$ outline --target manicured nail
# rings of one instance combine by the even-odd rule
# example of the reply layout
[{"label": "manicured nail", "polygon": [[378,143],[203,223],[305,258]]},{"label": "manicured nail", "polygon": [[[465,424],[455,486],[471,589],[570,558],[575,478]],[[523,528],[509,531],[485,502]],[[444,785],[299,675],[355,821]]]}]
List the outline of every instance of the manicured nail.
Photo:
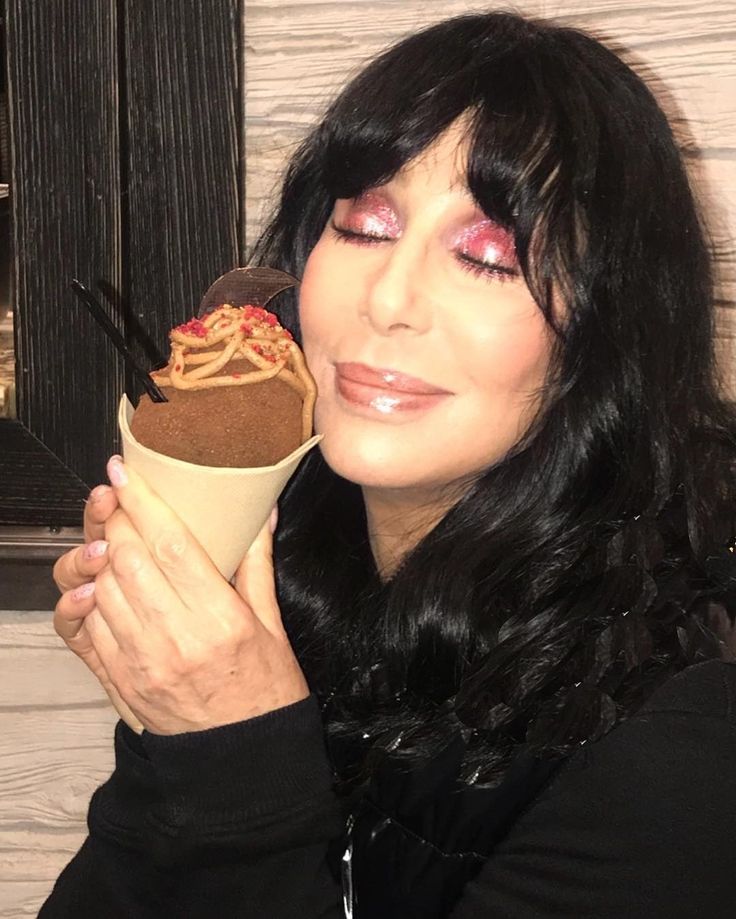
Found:
[{"label": "manicured nail", "polygon": [[278,522],[278,506],[275,506],[272,511],[269,520],[269,524],[271,535],[273,535],[277,526]]},{"label": "manicured nail", "polygon": [[107,493],[111,491],[110,487],[106,485],[98,485],[91,491],[88,499],[89,503],[96,503],[102,499]]},{"label": "manicured nail", "polygon": [[120,487],[126,485],[128,481],[127,475],[123,466],[122,457],[115,455],[110,458],[107,467],[107,471],[109,479],[113,486]]},{"label": "manicured nail", "polygon": [[86,599],[94,593],[95,589],[95,582],[91,581],[81,585],[72,591],[71,596],[72,600],[76,602]]},{"label": "manicured nail", "polygon": [[88,544],[87,544],[83,552],[83,557],[87,560],[91,560],[99,558],[106,552],[109,544],[106,540],[96,540]]}]

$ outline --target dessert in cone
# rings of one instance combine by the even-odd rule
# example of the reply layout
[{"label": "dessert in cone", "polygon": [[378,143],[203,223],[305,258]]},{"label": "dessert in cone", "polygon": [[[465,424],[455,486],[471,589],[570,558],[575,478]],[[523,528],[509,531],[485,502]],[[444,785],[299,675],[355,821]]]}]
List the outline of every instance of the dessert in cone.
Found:
[{"label": "dessert in cone", "polygon": [[142,396],[131,425],[131,432],[138,442],[160,453],[192,463],[209,466],[266,467],[284,458],[311,436],[316,389],[301,352],[288,331],[282,328],[276,316],[260,306],[246,305],[240,308],[224,303],[202,319],[195,318],[171,331],[171,357],[165,369],[150,374],[169,401],[155,404],[147,395]]},{"label": "dessert in cone", "polygon": [[[120,403],[119,420],[125,459],[180,516],[226,578],[230,579],[303,456],[322,438],[311,436],[316,388],[301,351],[290,334],[265,307],[253,302],[240,306],[224,302],[202,316],[174,328],[171,333],[171,356],[166,367],[150,375],[169,401],[154,403],[144,394],[135,411],[125,396]],[[282,290],[284,274],[268,269],[238,269],[223,276],[220,282],[238,274],[235,280],[252,282],[259,271],[280,275]]]}]

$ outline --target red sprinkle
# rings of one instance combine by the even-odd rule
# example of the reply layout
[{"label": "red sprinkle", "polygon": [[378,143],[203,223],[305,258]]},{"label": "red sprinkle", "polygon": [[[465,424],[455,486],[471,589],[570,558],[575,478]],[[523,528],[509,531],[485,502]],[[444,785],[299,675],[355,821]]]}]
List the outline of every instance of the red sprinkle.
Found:
[{"label": "red sprinkle", "polygon": [[252,305],[246,305],[243,309],[246,317],[263,321],[266,321],[268,316],[272,315],[268,311],[261,307]]},{"label": "red sprinkle", "polygon": [[175,367],[175,371],[179,371],[181,370],[181,366],[180,364],[176,364]]},{"label": "red sprinkle", "polygon": [[240,373],[234,372],[231,376],[235,379],[240,379],[241,375]]},{"label": "red sprinkle", "polygon": [[196,318],[192,318],[187,322],[177,326],[174,330],[183,334],[192,335],[203,338],[207,336],[208,331],[200,319]]}]

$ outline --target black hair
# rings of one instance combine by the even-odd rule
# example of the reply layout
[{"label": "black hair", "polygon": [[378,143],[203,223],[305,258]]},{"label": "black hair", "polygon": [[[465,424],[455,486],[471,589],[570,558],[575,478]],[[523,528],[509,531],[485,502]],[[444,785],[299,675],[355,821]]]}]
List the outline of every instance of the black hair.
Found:
[{"label": "black hair", "polygon": [[[370,552],[361,490],[332,472],[317,450],[308,456],[283,496],[275,552],[279,595],[289,633],[311,685],[323,701],[332,750],[349,749],[340,766],[347,785],[365,777],[386,754],[413,763],[459,731],[466,742],[464,781],[496,784],[519,751],[562,755],[584,742],[596,739],[634,712],[666,678],[698,660],[733,657],[732,622],[736,606],[736,575],[728,566],[734,542],[736,415],[721,394],[714,354],[714,302],[708,245],[679,152],[666,118],[645,84],[616,54],[583,32],[502,12],[456,17],[416,33],[383,53],[352,80],[298,150],[288,170],[279,207],[255,250],[255,260],[300,275],[336,201],[388,180],[463,115],[467,120],[469,189],[485,213],[513,230],[521,268],[539,307],[557,334],[553,367],[541,411],[514,451],[483,474],[406,557],[388,582],[380,581]],[[282,303],[281,319],[300,336],[294,299]],[[561,289],[567,309],[563,326],[552,310],[552,291]]]}]

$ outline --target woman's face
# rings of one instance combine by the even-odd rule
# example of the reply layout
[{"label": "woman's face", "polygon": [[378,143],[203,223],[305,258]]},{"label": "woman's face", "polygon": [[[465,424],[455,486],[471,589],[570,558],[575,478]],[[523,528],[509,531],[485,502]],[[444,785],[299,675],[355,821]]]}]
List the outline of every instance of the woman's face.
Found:
[{"label": "woman's face", "polygon": [[552,342],[550,332],[519,271],[512,237],[478,210],[464,183],[465,153],[458,128],[452,128],[386,184],[369,190],[355,200],[338,199],[331,218],[307,261],[300,293],[300,317],[305,355],[319,390],[315,411],[315,430],[325,437],[320,447],[329,466],[342,477],[371,489],[431,489],[465,483],[502,458],[524,433],[538,404],[540,388],[547,374]]}]

